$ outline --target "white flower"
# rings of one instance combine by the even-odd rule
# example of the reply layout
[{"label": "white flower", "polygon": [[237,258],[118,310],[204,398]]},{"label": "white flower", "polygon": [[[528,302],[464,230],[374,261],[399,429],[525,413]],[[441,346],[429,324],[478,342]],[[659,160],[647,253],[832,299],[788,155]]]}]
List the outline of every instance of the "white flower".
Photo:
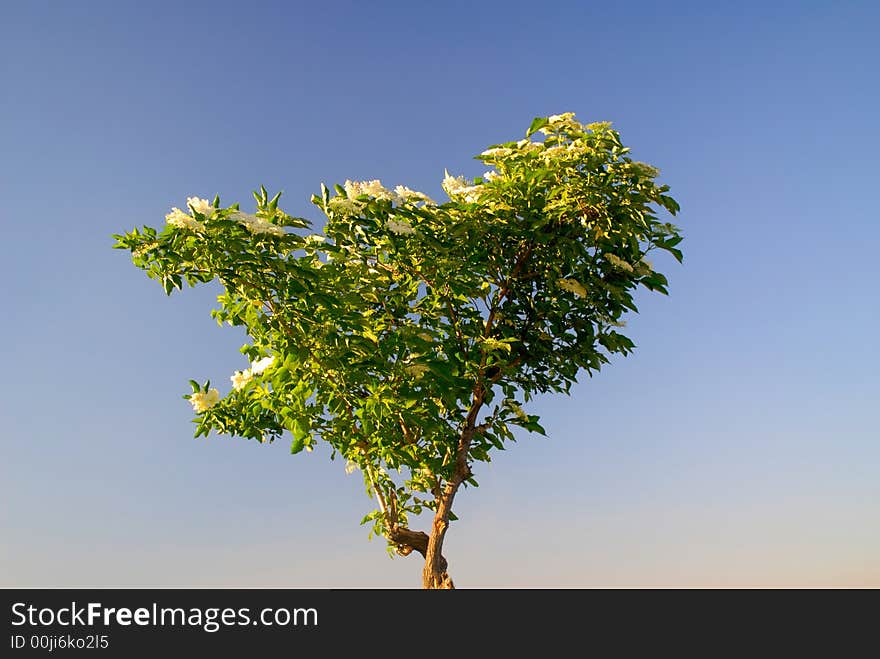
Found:
[{"label": "white flower", "polygon": [[539,151],[544,148],[543,142],[533,142],[526,138],[521,140],[517,142],[517,147],[523,151],[527,153],[537,151]]},{"label": "white flower", "polygon": [[234,390],[239,391],[253,379],[253,374],[250,368],[243,371],[236,371],[230,378]]},{"label": "white flower", "polygon": [[518,143],[519,148],[527,153],[534,152],[542,150],[545,146],[543,142],[535,142],[524,139],[519,142]]},{"label": "white flower", "polygon": [[352,473],[359,468],[357,464],[351,460],[347,460],[345,467],[345,471],[347,475]]},{"label": "white flower", "polygon": [[264,220],[261,220],[260,222],[247,225],[246,227],[253,233],[269,234],[280,237],[287,235],[286,231],[281,227]]},{"label": "white flower", "polygon": [[558,279],[558,285],[565,290],[573,293],[580,297],[587,297],[587,290],[581,283],[576,280],[568,278]]},{"label": "white flower", "polygon": [[350,215],[359,215],[363,204],[354,199],[347,198],[342,196],[336,196],[329,200],[328,204],[333,211],[341,214]]},{"label": "white flower", "polygon": [[562,124],[567,124],[571,127],[580,128],[580,124],[574,120],[575,114],[570,112],[548,116],[548,125],[539,129],[542,134],[549,134],[559,130]]},{"label": "white flower", "polygon": [[445,170],[445,177],[442,184],[443,188],[451,198],[454,196],[459,196],[464,197],[465,201],[472,203],[477,201],[482,190],[482,186],[476,185],[470,186],[464,177],[453,177]]},{"label": "white flower", "polygon": [[544,156],[549,157],[564,153],[565,153],[567,149],[566,146],[560,145],[555,145],[544,150]]},{"label": "white flower", "polygon": [[273,224],[266,220],[257,216],[239,211],[236,211],[229,216],[238,221],[243,226],[252,233],[259,234],[269,234],[277,236],[284,236],[286,233],[283,228]]},{"label": "white flower", "polygon": [[392,193],[383,186],[380,180],[376,180],[356,182],[358,181],[345,180],[344,188],[349,199],[353,199],[362,195],[366,195],[381,199],[392,199]]},{"label": "white flower", "polygon": [[399,204],[415,201],[415,202],[422,201],[433,204],[434,202],[425,194],[421,192],[413,190],[405,186],[400,185],[396,186],[394,191],[395,197],[395,202]]},{"label": "white flower", "polygon": [[453,177],[447,170],[443,170],[445,175],[441,186],[449,195],[458,194],[460,190],[468,187],[468,183],[463,176],[457,177]]},{"label": "white flower", "polygon": [[409,224],[392,218],[386,221],[386,228],[393,233],[400,235],[411,235],[416,233],[416,230]]},{"label": "white flower", "polygon": [[262,373],[274,363],[275,357],[273,356],[269,356],[256,361],[251,364],[250,370],[253,375],[258,375]]},{"label": "white flower", "polygon": [[481,186],[475,185],[476,186],[471,186],[462,190],[460,194],[463,196],[465,201],[469,203],[475,203],[479,200],[480,194],[483,189]]},{"label": "white flower", "polygon": [[483,176],[484,180],[489,181],[493,180],[499,177],[498,173],[494,171],[488,171],[483,174]]},{"label": "white flower", "polygon": [[509,148],[503,147],[495,147],[486,150],[480,154],[482,157],[487,158],[503,157],[514,153],[514,150]]},{"label": "white flower", "polygon": [[193,231],[198,231],[203,228],[203,224],[194,218],[175,207],[174,207],[170,213],[166,215],[166,220],[168,224],[176,227]]},{"label": "white flower", "polygon": [[216,405],[219,401],[219,392],[216,388],[212,388],[206,392],[198,392],[191,395],[190,402],[192,405],[195,412],[200,413],[205,411]]},{"label": "white flower", "polygon": [[632,273],[634,269],[632,265],[626,261],[615,255],[610,253],[605,255],[606,260],[610,262],[615,268],[622,270],[626,272]]},{"label": "white flower", "polygon": [[567,112],[559,115],[552,115],[547,119],[551,125],[561,123],[573,119],[575,115],[571,112]]},{"label": "white flower", "polygon": [[203,215],[207,219],[213,214],[216,209],[214,208],[212,203],[207,200],[196,197],[189,197],[187,200],[187,204],[193,212]]}]

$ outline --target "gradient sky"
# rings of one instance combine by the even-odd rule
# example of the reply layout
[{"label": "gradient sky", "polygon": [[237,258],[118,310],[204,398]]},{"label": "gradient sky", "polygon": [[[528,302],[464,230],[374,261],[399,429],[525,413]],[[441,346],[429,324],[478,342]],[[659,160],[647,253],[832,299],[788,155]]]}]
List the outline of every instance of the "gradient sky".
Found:
[{"label": "gradient sky", "polygon": [[880,586],[880,461],[876,267],[878,255],[878,4],[873,2],[682,2],[202,3],[33,1],[0,4],[0,273],[3,283],[0,331],[5,377],[0,378],[0,586],[153,586],[418,587],[422,563],[414,557],[392,559],[358,522],[371,507],[358,476],[347,476],[325,448],[291,457],[284,441],[268,446],[225,438],[193,439],[187,380],[210,378],[228,389],[228,375],[247,364],[237,351],[244,335],[209,318],[217,289],[205,287],[169,298],[113,245],[109,234],[145,224],[161,226],[168,210],[196,194],[253,209],[249,191],[263,183],[290,213],[318,218],[308,199],[321,183],[378,177],[387,185],[405,184],[440,198],[443,170],[474,176],[486,169],[471,158],[489,144],[521,137],[533,116],[572,111],[583,121],[611,120],[637,159],[657,165],[682,207],[685,263],[657,262],[670,278],[670,297],[644,292],[628,327],[638,349],[564,396],[535,403],[551,439],[526,437],[477,472],[480,488],[462,491],[445,548],[457,586]]}]

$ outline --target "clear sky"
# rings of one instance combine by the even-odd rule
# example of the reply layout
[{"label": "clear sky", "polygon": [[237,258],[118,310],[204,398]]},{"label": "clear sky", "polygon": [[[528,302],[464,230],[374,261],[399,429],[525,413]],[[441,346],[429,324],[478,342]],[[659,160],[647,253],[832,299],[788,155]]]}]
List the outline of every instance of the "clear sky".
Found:
[{"label": "clear sky", "polygon": [[878,201],[880,11],[874,2],[400,2],[30,2],[0,4],[0,260],[4,378],[0,378],[0,585],[163,586],[419,586],[421,565],[415,557],[391,559],[357,522],[372,507],[359,480],[323,449],[291,457],[285,442],[267,446],[225,438],[193,439],[192,410],[183,399],[189,377],[223,383],[246,363],[237,350],[244,336],[210,319],[216,289],[202,288],[169,298],[112,245],[110,234],[145,224],[160,226],[171,206],[184,206],[186,196],[220,197],[252,211],[251,189],[283,190],[286,211],[318,219],[307,199],[321,184],[379,177],[387,185],[404,184],[441,199],[442,170],[473,176],[485,169],[471,158],[489,144],[521,137],[533,116],[573,111],[583,121],[611,120],[636,158],[658,166],[682,208],[684,265],[664,260],[671,296],[644,293],[628,326],[638,350],[564,396],[535,404],[551,439],[526,437],[477,473],[481,488],[463,491],[446,547],[457,586],[880,586],[880,445],[877,428],[880,300],[877,293]]}]

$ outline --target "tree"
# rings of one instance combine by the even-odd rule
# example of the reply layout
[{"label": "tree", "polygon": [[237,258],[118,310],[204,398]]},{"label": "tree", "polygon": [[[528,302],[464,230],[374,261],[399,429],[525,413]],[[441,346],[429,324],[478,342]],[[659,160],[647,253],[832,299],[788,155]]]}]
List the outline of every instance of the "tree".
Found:
[{"label": "tree", "polygon": [[[450,200],[442,204],[403,186],[388,191],[379,181],[349,182],[311,198],[327,218],[321,234],[307,233],[310,221],[284,213],[261,186],[254,215],[199,198],[188,198],[188,212],[173,208],[163,230],[147,227],[117,236],[115,247],[130,250],[134,264],[163,285],[165,292],[217,279],[224,289],[212,314],[218,323],[245,327],[250,341],[240,349],[253,365],[232,375],[229,394],[192,380],[189,400],[196,412],[196,437],[216,432],[269,443],[290,432],[294,455],[324,440],[350,471],[360,470],[378,508],[363,519],[400,555],[416,552],[424,557],[423,584],[425,588],[453,588],[442,551],[456,495],[462,486],[475,485],[473,466],[514,440],[514,426],[544,434],[538,417],[523,410],[537,393],[568,392],[582,370],[592,376],[614,354],[630,354],[635,344],[619,331],[625,313],[637,311],[632,294],[638,285],[666,294],[667,279],[644,258],[653,249],[665,250],[681,261],[679,228],[656,217],[660,207],[675,215],[679,208],[652,166],[633,161],[609,123],[580,124],[571,113],[534,119],[523,139],[493,146],[476,157],[493,169],[473,181],[447,174],[442,185]],[[409,520],[426,511],[433,517],[428,532],[411,530]]]}]

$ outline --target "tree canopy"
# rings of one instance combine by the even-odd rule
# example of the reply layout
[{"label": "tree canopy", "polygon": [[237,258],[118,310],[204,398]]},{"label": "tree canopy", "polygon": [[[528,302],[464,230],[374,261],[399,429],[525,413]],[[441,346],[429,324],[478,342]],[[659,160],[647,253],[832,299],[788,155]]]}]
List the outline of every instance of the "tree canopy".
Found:
[{"label": "tree canopy", "polygon": [[[145,227],[116,236],[116,247],[131,250],[133,263],[163,285],[165,292],[216,280],[224,287],[213,315],[218,323],[244,327],[250,340],[241,349],[252,365],[231,375],[228,391],[191,380],[196,436],[217,432],[266,443],[288,436],[293,454],[326,442],[349,471],[359,470],[378,508],[363,520],[397,552],[425,555],[425,586],[451,586],[441,548],[459,486],[475,483],[473,466],[514,440],[514,427],[544,433],[538,418],[526,410],[536,393],[567,392],[580,374],[597,372],[615,354],[630,354],[634,342],[622,333],[625,314],[638,311],[632,297],[638,286],[666,294],[667,280],[646,257],[653,250],[665,250],[681,261],[679,228],[657,217],[661,209],[675,215],[679,208],[653,166],[634,161],[609,123],[582,124],[570,113],[534,119],[524,138],[492,146],[477,156],[490,170],[472,181],[446,174],[442,186],[449,199],[441,203],[407,187],[386,188],[377,180],[325,187],[311,199],[327,220],[316,234],[307,219],[290,215],[261,187],[254,214],[195,197],[188,199],[186,211],[174,208],[161,229]],[[427,510],[434,516],[429,532],[410,530],[410,520]]]}]

